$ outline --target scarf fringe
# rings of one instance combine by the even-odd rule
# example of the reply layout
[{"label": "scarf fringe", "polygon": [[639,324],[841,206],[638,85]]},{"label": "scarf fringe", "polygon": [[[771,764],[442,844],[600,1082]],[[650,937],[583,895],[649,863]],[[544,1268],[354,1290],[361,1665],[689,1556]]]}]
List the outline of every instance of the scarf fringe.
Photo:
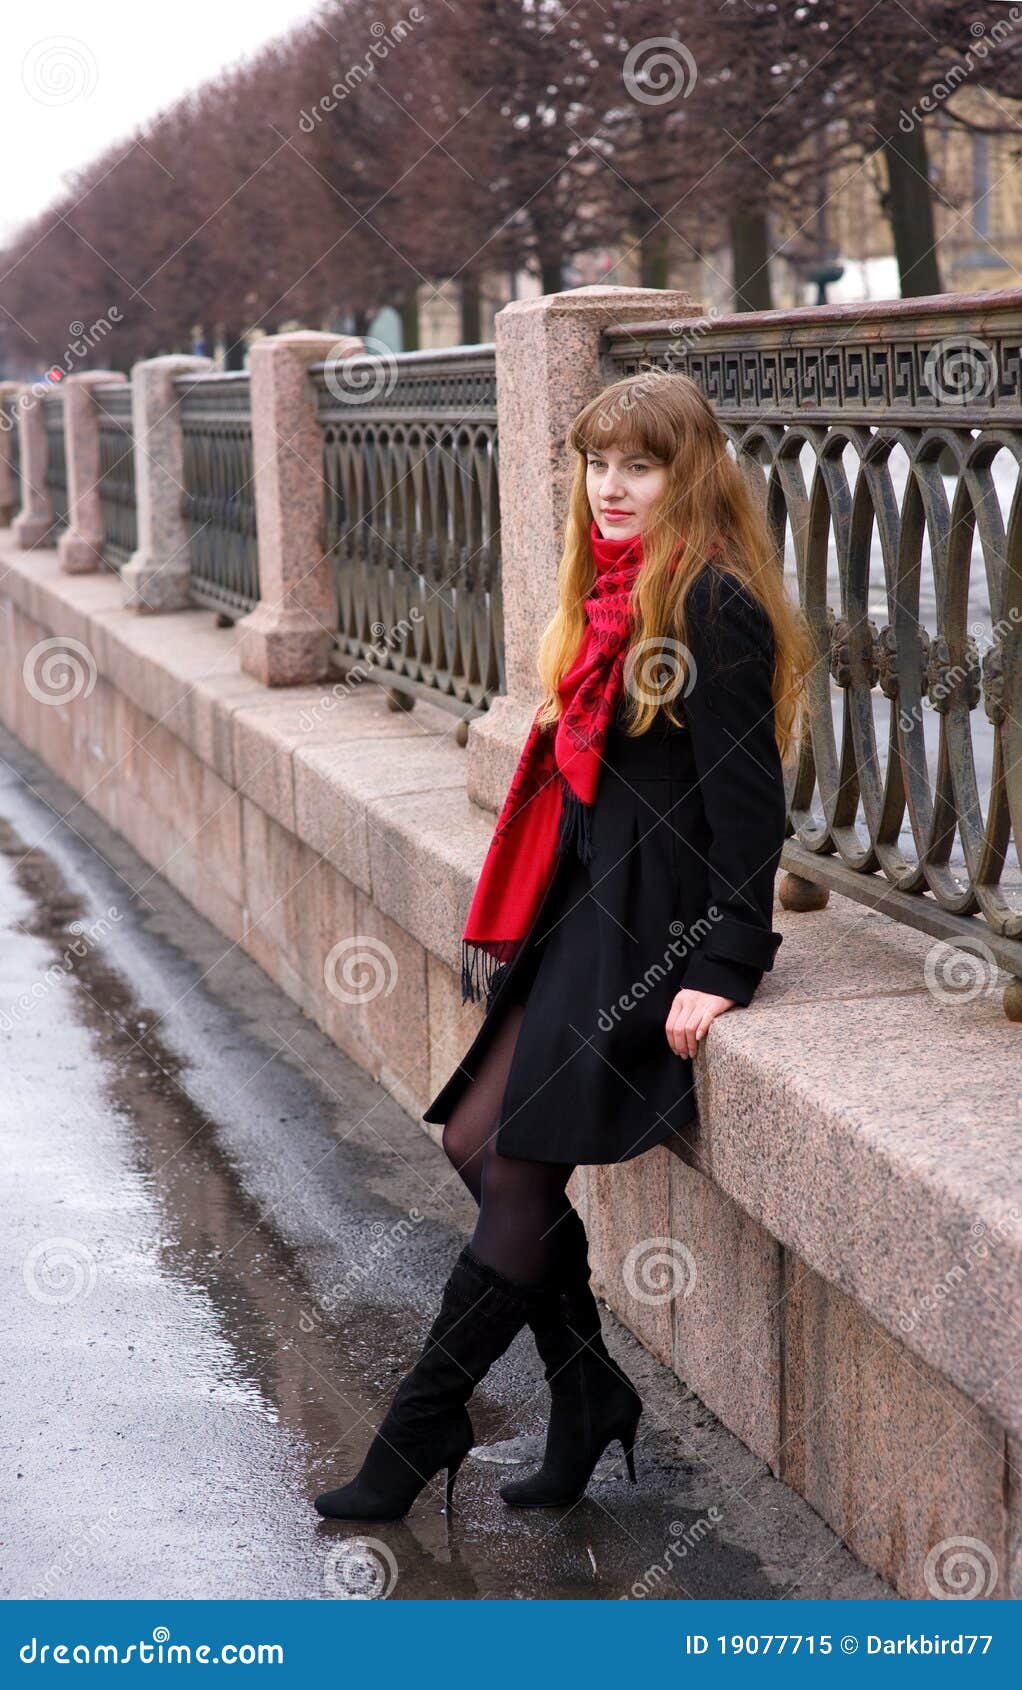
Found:
[{"label": "scarf fringe", "polygon": [[496,976],[500,969],[511,961],[521,943],[518,939],[485,942],[496,948],[496,955],[486,951],[476,942],[463,939],[461,949],[461,995],[463,1004],[469,1001],[479,1001],[492,995]]},{"label": "scarf fringe", "polygon": [[593,807],[579,798],[559,770],[559,777],[562,795],[562,810],[559,827],[558,848],[561,852],[575,850],[583,863],[590,863],[592,854],[591,817]]}]

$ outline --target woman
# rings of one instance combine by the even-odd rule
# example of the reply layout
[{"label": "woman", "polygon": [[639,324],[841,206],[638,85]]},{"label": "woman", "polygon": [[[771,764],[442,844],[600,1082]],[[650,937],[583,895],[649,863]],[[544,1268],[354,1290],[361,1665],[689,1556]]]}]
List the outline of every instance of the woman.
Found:
[{"label": "woman", "polygon": [[771,538],[709,403],[688,377],[642,375],[614,383],[582,410],[568,434],[576,460],[555,614],[541,640],[537,663],[545,690],[497,823],[463,933],[462,1001],[487,993],[486,1014],[470,1049],[423,1117],[444,1125],[443,1148],[480,1205],[475,1231],[458,1256],[419,1360],[400,1385],[356,1478],[315,1500],[321,1515],[363,1520],[400,1518],[433,1475],[446,1468],[446,1502],[474,1436],[466,1405],[473,1389],[526,1323],[533,1331],[552,1394],[544,1463],[534,1475],[503,1485],[500,1495],[513,1505],[558,1505],[580,1498],[606,1445],[619,1438],[634,1481],[633,1447],[642,1405],[637,1391],[603,1345],[598,1307],[589,1287],[588,1240],[564,1189],[575,1165],[627,1160],[662,1142],[683,1140],[696,1112],[692,1061],[716,1017],[750,1002],[782,939],[772,928],[773,886],[787,824],[782,762],[793,746],[809,646],[800,614],[787,598]]}]

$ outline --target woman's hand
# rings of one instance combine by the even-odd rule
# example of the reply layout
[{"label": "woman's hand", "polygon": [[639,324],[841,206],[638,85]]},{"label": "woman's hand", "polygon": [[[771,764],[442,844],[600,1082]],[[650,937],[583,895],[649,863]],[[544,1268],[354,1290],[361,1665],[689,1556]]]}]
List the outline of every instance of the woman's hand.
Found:
[{"label": "woman's hand", "polygon": [[694,1058],[701,1042],[714,1018],[736,1006],[734,1000],[693,989],[683,989],[675,995],[666,1024],[667,1039],[674,1053],[680,1056]]}]

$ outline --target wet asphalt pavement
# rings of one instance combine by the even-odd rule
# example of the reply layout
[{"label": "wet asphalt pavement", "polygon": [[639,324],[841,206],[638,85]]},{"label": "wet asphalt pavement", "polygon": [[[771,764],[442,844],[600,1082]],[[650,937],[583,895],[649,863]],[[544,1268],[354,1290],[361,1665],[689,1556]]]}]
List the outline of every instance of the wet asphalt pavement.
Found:
[{"label": "wet asphalt pavement", "polygon": [[329,1041],[278,988],[12,738],[0,729],[0,1200],[8,1317],[0,1405],[0,1598],[334,1598],[368,1593],[401,1598],[892,1598],[891,1590],[850,1556],[833,1532],[607,1314],[608,1341],[646,1398],[632,1487],[612,1454],[574,1508],[514,1513],[496,1495],[500,1480],[540,1453],[548,1395],[528,1331],[521,1334],[472,1399],[479,1448],[460,1471],[453,1516],[442,1514],[439,1482],[427,1488],[403,1522],[365,1525],[321,1521],[310,1498],[353,1475],[397,1381],[418,1352],[451,1264],[473,1224],[474,1204],[422,1128]]}]

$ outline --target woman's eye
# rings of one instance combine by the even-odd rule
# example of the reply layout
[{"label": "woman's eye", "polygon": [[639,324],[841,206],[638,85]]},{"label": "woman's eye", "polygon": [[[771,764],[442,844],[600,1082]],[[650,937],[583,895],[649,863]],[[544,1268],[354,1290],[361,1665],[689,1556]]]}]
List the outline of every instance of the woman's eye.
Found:
[{"label": "woman's eye", "polygon": [[[649,463],[642,461],[627,465],[629,472],[639,471],[644,472],[650,468]],[[601,470],[607,466],[603,460],[593,459],[589,459],[587,463],[587,468],[595,470]]]}]

